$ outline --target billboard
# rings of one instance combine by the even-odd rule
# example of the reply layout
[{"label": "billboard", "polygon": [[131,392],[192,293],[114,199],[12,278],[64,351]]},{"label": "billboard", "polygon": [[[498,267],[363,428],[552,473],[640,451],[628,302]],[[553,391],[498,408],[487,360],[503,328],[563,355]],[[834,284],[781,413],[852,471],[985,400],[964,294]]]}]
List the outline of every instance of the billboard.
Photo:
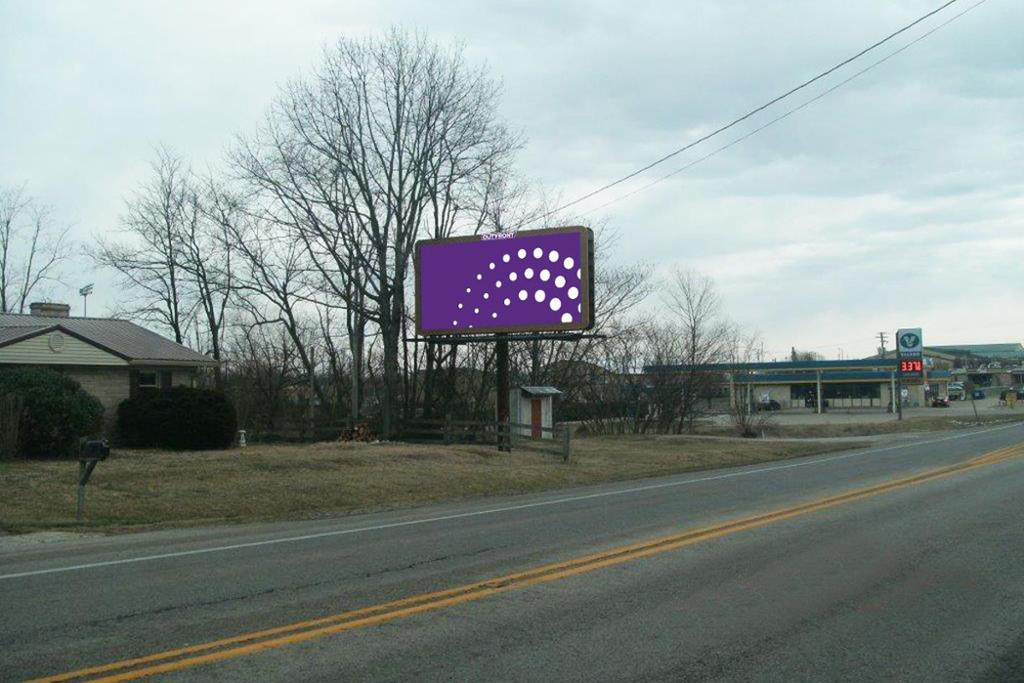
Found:
[{"label": "billboard", "polygon": [[589,228],[575,226],[540,230],[468,236],[417,242],[415,254],[416,299],[416,328],[419,335],[456,335],[506,332],[586,330],[593,326],[593,233]]}]

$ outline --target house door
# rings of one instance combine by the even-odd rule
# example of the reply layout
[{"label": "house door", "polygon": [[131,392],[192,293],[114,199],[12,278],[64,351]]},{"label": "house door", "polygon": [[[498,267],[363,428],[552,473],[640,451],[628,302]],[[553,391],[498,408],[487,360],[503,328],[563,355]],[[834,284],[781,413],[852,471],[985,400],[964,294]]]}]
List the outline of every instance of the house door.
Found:
[{"label": "house door", "polygon": [[531,400],[531,437],[534,439],[540,439],[542,435],[541,433],[542,421],[542,400],[537,398]]}]

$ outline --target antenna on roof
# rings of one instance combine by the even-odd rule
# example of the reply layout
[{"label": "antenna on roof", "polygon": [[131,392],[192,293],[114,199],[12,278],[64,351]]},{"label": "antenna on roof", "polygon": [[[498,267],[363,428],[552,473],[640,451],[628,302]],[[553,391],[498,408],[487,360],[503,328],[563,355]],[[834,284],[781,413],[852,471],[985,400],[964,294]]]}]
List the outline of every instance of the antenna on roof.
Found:
[{"label": "antenna on roof", "polygon": [[86,285],[79,289],[79,293],[83,298],[83,317],[87,316],[87,296],[93,292],[93,284],[91,283]]}]

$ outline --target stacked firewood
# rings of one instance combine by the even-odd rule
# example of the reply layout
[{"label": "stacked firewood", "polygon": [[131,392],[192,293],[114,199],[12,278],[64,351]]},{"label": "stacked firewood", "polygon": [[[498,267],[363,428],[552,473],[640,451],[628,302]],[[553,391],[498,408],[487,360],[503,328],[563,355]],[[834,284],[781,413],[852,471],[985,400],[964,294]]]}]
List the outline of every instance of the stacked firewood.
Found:
[{"label": "stacked firewood", "polygon": [[343,431],[340,437],[339,441],[349,441],[366,442],[375,441],[376,437],[368,423],[364,422],[359,422],[348,428]]}]

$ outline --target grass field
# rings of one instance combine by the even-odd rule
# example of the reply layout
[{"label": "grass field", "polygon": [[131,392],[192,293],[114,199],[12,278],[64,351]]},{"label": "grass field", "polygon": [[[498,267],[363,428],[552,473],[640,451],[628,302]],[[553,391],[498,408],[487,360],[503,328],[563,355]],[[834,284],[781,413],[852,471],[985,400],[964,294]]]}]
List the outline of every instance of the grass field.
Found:
[{"label": "grass field", "polygon": [[565,465],[559,456],[519,449],[510,456],[485,446],[439,446],[391,443],[381,444],[326,443],[307,445],[252,446],[243,450],[178,453],[158,451],[117,451],[106,461],[99,463],[87,487],[86,523],[79,525],[74,520],[77,461],[14,461],[0,464],[0,530],[11,532],[78,528],[113,531],[148,527],[265,520],[311,518],[365,510],[412,506],[429,502],[519,493],[696,470],[770,461],[851,447],[858,445],[651,436],[578,438],[573,442],[573,461]]}]

